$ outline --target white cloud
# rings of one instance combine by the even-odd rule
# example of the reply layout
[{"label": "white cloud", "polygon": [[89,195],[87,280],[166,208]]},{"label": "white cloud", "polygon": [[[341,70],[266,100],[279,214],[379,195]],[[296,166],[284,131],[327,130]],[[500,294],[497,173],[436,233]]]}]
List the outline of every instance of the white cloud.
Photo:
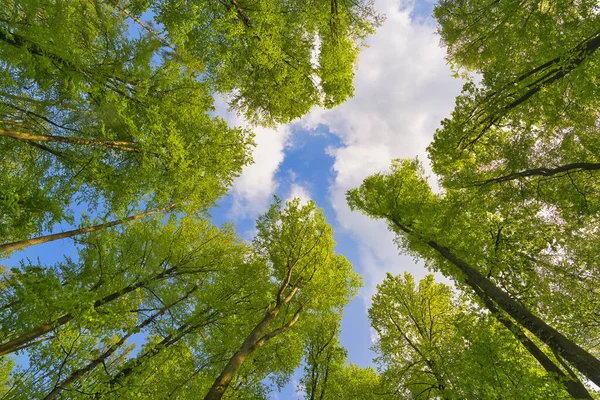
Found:
[{"label": "white cloud", "polygon": [[[292,130],[288,124],[274,129],[259,127],[250,127],[255,134],[256,147],[253,152],[254,163],[245,167],[240,177],[235,180],[231,193],[233,201],[233,205],[230,211],[231,218],[254,218],[266,210],[278,186],[274,176],[285,156],[284,151]],[[227,111],[227,105],[223,99],[216,99],[217,114],[226,119],[231,126],[248,126],[244,118],[232,112]]]},{"label": "white cloud", "polygon": [[240,177],[235,180],[232,192],[234,203],[231,212],[233,217],[253,217],[265,211],[271,201],[271,198],[278,186],[274,176],[285,156],[284,151],[291,129],[286,125],[275,130],[264,128],[254,128],[256,147],[253,152],[254,164],[247,166]]},{"label": "white cloud", "polygon": [[289,201],[295,198],[300,198],[302,204],[306,204],[312,198],[310,192],[305,187],[298,183],[294,182],[291,185],[290,191],[286,201]]},{"label": "white cloud", "polygon": [[361,257],[359,269],[364,275],[365,281],[364,297],[368,304],[377,284],[384,279],[386,271],[396,274],[402,271],[408,271],[420,278],[427,272],[423,267],[415,264],[410,257],[398,256],[398,250],[392,242],[393,237],[383,221],[373,221],[348,209],[345,198],[345,191],[361,184],[365,177],[388,168],[393,158],[417,157],[427,165],[426,148],[441,120],[449,114],[453,107],[455,97],[459,92],[463,82],[453,79],[444,59],[445,50],[439,46],[439,39],[432,21],[411,19],[410,4],[388,0],[376,1],[376,8],[387,15],[387,21],[369,41],[370,46],[361,53],[355,84],[356,88],[355,98],[332,110],[316,109],[301,121],[305,128],[314,129],[320,124],[327,125],[332,133],[340,137],[343,147],[327,150],[335,159],[333,169],[336,175],[335,180],[330,188],[331,200],[340,226],[357,239]]}]

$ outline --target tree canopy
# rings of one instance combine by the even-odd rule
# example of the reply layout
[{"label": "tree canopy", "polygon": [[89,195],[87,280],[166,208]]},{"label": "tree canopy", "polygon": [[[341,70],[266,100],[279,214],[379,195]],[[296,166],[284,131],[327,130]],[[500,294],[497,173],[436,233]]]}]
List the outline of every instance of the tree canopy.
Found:
[{"label": "tree canopy", "polygon": [[[28,368],[18,367],[9,377],[7,395],[11,398],[55,398],[63,393],[72,399],[92,395],[101,398],[133,398],[141,396],[154,398],[193,397],[206,392],[206,398],[236,397],[253,395],[263,398],[270,389],[264,380],[270,377],[276,385],[284,383],[298,366],[303,355],[303,338],[317,331],[314,327],[323,313],[338,318],[344,306],[356,293],[361,281],[344,256],[334,254],[331,228],[325,221],[322,212],[312,203],[302,206],[296,199],[284,207],[278,200],[257,223],[258,234],[250,245],[239,239],[230,226],[218,228],[199,218],[170,218],[167,224],[157,220],[136,221],[120,229],[105,230],[84,236],[78,261],[68,259],[54,266],[24,264],[6,274],[1,293],[3,308],[0,353],[5,355],[27,349]],[[141,348],[133,352],[136,341]]]},{"label": "tree canopy", "polygon": [[434,281],[433,275],[428,275],[417,284],[411,274],[405,273],[403,277],[389,274],[378,289],[369,312],[372,324],[379,336],[375,348],[379,356],[378,361],[383,370],[382,376],[393,389],[397,397],[421,399],[432,398],[484,398],[489,399],[512,398],[570,398],[565,390],[559,377],[547,373],[518,341],[510,330],[504,329],[491,313],[486,313],[474,303],[470,303],[464,296],[456,296],[451,287]]},{"label": "tree canopy", "polygon": [[[209,212],[251,162],[254,138],[251,128],[230,126],[215,110],[215,102],[223,100],[251,126],[274,127],[303,116],[316,107],[333,108],[354,95],[353,77],[361,47],[383,20],[371,0],[278,0],[84,1],[0,0],[0,256],[37,244],[68,238],[76,242],[77,254],[51,265],[28,259],[0,271],[0,397],[10,399],[196,399],[265,399],[302,371],[297,390],[308,400],[598,398],[600,382],[600,181],[599,138],[600,8],[596,1],[441,0],[433,10],[453,73],[467,81],[451,115],[442,121],[427,152],[440,186],[434,190],[422,164],[415,159],[395,159],[387,172],[374,174],[346,194],[350,208],[386,222],[400,251],[424,262],[426,267],[452,281],[454,287],[436,281],[432,274],[417,283],[411,274],[387,275],[374,294],[368,313],[374,333],[375,367],[352,364],[340,338],[342,311],[363,284],[349,261],[336,250],[333,230],[314,201],[276,200],[257,221],[253,240],[242,240],[231,224],[214,225]],[[59,223],[72,227],[54,234]]]},{"label": "tree canopy", "polygon": [[[56,223],[76,217],[68,206],[74,203],[87,205],[90,210],[120,215],[140,209],[156,209],[175,203],[179,211],[207,210],[227,191],[244,166],[252,162],[253,135],[248,130],[230,126],[214,114],[214,96],[229,98],[232,107],[245,114],[251,121],[268,125],[290,121],[307,113],[314,105],[333,106],[353,95],[352,76],[363,40],[382,21],[369,2],[312,2],[285,4],[278,2],[178,2],[116,2],[75,1],[68,4],[6,0],[0,13],[0,137],[2,226],[0,233],[2,240],[17,241],[50,229]],[[154,23],[143,21],[150,15]]]}]

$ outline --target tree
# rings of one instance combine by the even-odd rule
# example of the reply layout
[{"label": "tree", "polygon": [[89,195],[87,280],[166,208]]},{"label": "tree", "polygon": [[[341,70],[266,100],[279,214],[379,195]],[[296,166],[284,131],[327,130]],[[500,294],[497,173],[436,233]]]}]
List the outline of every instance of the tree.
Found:
[{"label": "tree", "polygon": [[342,255],[335,255],[332,229],[326,222],[322,210],[318,210],[312,201],[301,207],[299,199],[295,199],[282,208],[279,199],[274,203],[266,214],[257,221],[258,234],[253,244],[257,254],[270,269],[268,279],[272,284],[264,299],[264,315],[258,319],[236,352],[230,358],[206,395],[204,399],[220,399],[243,364],[254,352],[258,352],[268,342],[284,335],[295,327],[301,317],[315,313],[320,310],[341,309],[355,294],[360,282],[358,275],[354,273],[348,261]]},{"label": "tree", "polygon": [[[493,314],[485,312],[463,296],[456,296],[450,287],[434,281],[433,275],[428,275],[417,284],[409,273],[402,276],[393,276],[389,274],[378,288],[369,312],[372,325],[379,335],[375,348],[379,355],[378,362],[383,370],[383,377],[397,390],[397,394],[415,398],[547,398],[570,398],[565,390],[565,382],[571,380],[555,365],[554,371],[544,371],[511,331],[501,327]],[[580,382],[580,392],[568,390],[574,398],[591,398]]]},{"label": "tree", "polygon": [[462,0],[440,2],[435,11],[443,44],[447,46],[449,60],[455,69],[465,69],[479,73],[483,79],[477,82],[471,77],[458,98],[451,118],[444,120],[429,148],[433,168],[446,187],[463,188],[478,186],[481,195],[502,201],[538,201],[557,208],[557,214],[569,222],[573,221],[580,225],[596,224],[598,183],[597,174],[599,164],[597,130],[598,88],[597,81],[600,40],[598,6],[594,1],[541,3],[532,1],[512,2]]},{"label": "tree", "polygon": [[243,113],[250,120],[267,124],[288,122],[309,112],[313,106],[334,107],[353,95],[353,71],[362,42],[384,19],[374,11],[372,0],[363,0],[351,2],[337,1],[299,1],[291,3],[269,0],[184,1],[176,5],[166,2],[141,2],[133,0],[123,5],[139,18],[149,8],[156,13],[155,20],[164,27],[160,34],[168,37],[178,50],[199,60],[205,68],[205,79],[211,82],[218,92],[229,98],[231,107]]},{"label": "tree", "polygon": [[[395,161],[389,174],[377,174],[366,179],[360,188],[349,191],[347,198],[351,208],[360,210],[373,218],[386,218],[391,229],[397,234],[397,244],[405,251],[424,259],[430,267],[454,279],[458,285],[465,285],[477,293],[481,293],[512,318],[592,381],[600,381],[597,373],[600,363],[593,353],[590,337],[584,338],[574,333],[575,326],[583,321],[565,318],[564,308],[560,317],[555,313],[557,304],[565,305],[572,293],[553,290],[552,285],[561,283],[551,269],[542,264],[535,265],[536,258],[542,255],[556,237],[541,235],[532,235],[532,231],[539,233],[552,228],[544,225],[544,217],[535,211],[537,206],[516,208],[497,208],[496,213],[491,213],[477,201],[460,192],[448,192],[443,195],[433,194],[418,162],[411,160]],[[563,328],[565,334],[560,333],[543,319],[547,319]],[[504,228],[509,239],[510,246],[506,246],[502,239]],[[597,332],[593,328],[586,332],[596,338]],[[586,301],[584,296],[574,301]]]},{"label": "tree", "polygon": [[[49,229],[57,222],[74,220],[68,205],[74,202],[86,204],[95,212],[103,205],[107,214],[125,215],[176,203],[181,211],[206,210],[225,192],[244,166],[251,162],[252,134],[244,129],[228,127],[225,121],[212,115],[214,94],[228,98],[232,107],[244,113],[252,122],[270,125],[300,117],[317,105],[332,107],[353,95],[353,72],[363,39],[383,20],[373,9],[371,0],[355,2],[303,2],[286,5],[276,1],[181,2],[175,7],[167,2],[110,1],[103,4],[77,1],[65,6],[30,0],[23,2],[6,1],[0,15],[0,56],[4,66],[0,79],[0,202],[2,206],[0,238],[8,242],[20,241]],[[142,21],[142,15],[152,15],[161,28]],[[139,36],[131,34],[137,27]]]},{"label": "tree", "polygon": [[84,236],[78,262],[68,259],[52,268],[26,264],[6,275],[1,294],[3,304],[2,317],[2,352],[27,350],[30,368],[25,371],[17,370],[13,375],[12,394],[27,397],[56,396],[59,392],[83,386],[83,382],[97,390],[98,380],[91,378],[100,371],[115,371],[126,359],[132,343],[127,339],[138,332],[154,338],[180,326],[184,333],[217,321],[237,299],[228,300],[220,281],[243,263],[245,247],[228,226],[219,229],[202,219],[188,217],[178,220],[172,217],[166,226],[160,221],[135,221],[125,229],[105,230]]},{"label": "tree", "polygon": [[68,207],[72,202],[83,203],[93,211],[122,216],[145,208],[154,209],[177,203],[181,211],[205,209],[226,192],[232,181],[251,160],[252,134],[242,129],[228,127],[225,121],[210,115],[213,110],[212,92],[208,84],[198,79],[198,73],[171,59],[161,51],[162,44],[149,34],[134,38],[128,34],[126,16],[109,6],[84,2],[73,2],[66,6],[32,2],[7,2],[0,13],[0,57],[3,61],[3,73],[0,77],[0,169],[2,176],[2,229],[0,235],[3,241],[18,241],[51,228],[55,222],[73,219]]},{"label": "tree", "polygon": [[[66,260],[53,267],[27,264],[6,274],[0,291],[2,324],[0,349],[4,353],[27,354],[29,369],[16,368],[10,376],[10,397],[54,398],[60,395],[75,399],[88,396],[105,399],[195,397],[198,392],[211,394],[216,385],[226,383],[228,396],[264,398],[270,389],[266,379],[281,387],[301,362],[305,332],[315,328],[321,314],[338,313],[357,291],[361,281],[345,258],[335,254],[331,228],[313,202],[303,206],[295,199],[282,210],[280,200],[258,222],[258,235],[250,245],[237,238],[230,226],[216,228],[204,219],[194,217],[170,218],[166,224],[156,220],[137,220],[124,227],[94,232],[81,238],[79,260]],[[135,342],[143,344],[139,352],[132,353]]]},{"label": "tree", "polygon": [[162,211],[167,211],[173,208],[175,205],[173,204],[162,209],[158,209],[149,211],[135,215],[129,216],[119,220],[111,221],[87,227],[79,228],[64,232],[45,235],[38,237],[0,245],[0,253],[24,249],[24,248],[35,245],[45,243],[66,238],[71,238],[89,233],[98,231],[139,219],[148,216],[153,215]]},{"label": "tree", "polygon": [[391,399],[390,393],[383,387],[380,377],[372,367],[362,368],[351,363],[347,364],[347,352],[340,344],[339,336],[340,316],[336,313],[320,314],[318,321],[308,333],[304,346],[305,350],[304,363],[304,374],[300,381],[300,388],[305,395],[306,400],[349,399],[367,400],[376,399]]},{"label": "tree", "polygon": [[420,281],[417,289],[411,275],[393,277],[389,272],[383,283],[378,285],[369,314],[372,326],[379,335],[375,348],[380,356],[379,363],[384,369],[384,376],[393,382],[399,396],[408,396],[412,398],[449,398],[458,391],[455,387],[459,385],[451,374],[452,354],[440,344],[451,340],[453,324],[457,312],[452,305],[452,292],[448,286],[440,284],[434,285],[432,274]]}]

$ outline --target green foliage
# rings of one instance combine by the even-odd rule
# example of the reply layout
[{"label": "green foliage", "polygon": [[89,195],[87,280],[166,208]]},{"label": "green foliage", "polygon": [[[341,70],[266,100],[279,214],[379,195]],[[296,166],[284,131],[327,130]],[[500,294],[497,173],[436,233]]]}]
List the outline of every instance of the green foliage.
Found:
[{"label": "green foliage", "polygon": [[[73,399],[90,392],[100,398],[192,398],[207,391],[226,364],[266,315],[272,315],[255,346],[235,372],[226,398],[266,398],[271,386],[282,387],[300,363],[303,355],[303,338],[315,328],[321,314],[338,315],[362,283],[346,259],[335,254],[331,228],[313,202],[303,206],[295,199],[283,208],[279,200],[257,223],[258,235],[250,245],[238,238],[230,226],[216,227],[198,217],[171,218],[166,222],[154,220],[137,221],[118,229],[95,232],[81,239],[78,261],[68,259],[51,267],[26,263],[5,274],[0,292],[2,320],[0,353],[6,354],[26,350],[29,368],[16,370],[2,382],[16,382],[11,389],[11,398],[41,398],[62,393]],[[133,353],[132,335],[137,335],[141,348]]]},{"label": "green foliage", "polygon": [[[352,95],[353,72],[362,42],[382,20],[369,2],[303,2],[292,5],[276,1],[232,2],[106,2],[75,1],[68,4],[4,0],[0,12],[0,141],[1,239],[10,242],[27,238],[72,217],[68,209],[71,203],[85,204],[91,210],[120,215],[141,208],[158,208],[174,202],[183,211],[207,210],[226,192],[243,167],[252,162],[253,135],[244,129],[228,127],[225,121],[212,115],[215,94],[229,98],[231,106],[256,123],[272,124],[291,121],[318,105],[333,107]],[[161,29],[141,20],[151,11]]]},{"label": "green foliage", "polygon": [[[135,220],[111,230],[99,229],[77,238],[79,255],[50,266],[28,261],[2,275],[0,286],[0,354],[19,354],[29,366],[12,368],[12,358],[1,358],[0,389],[9,398],[195,398],[205,392],[248,342],[252,347],[229,376],[227,398],[266,398],[273,386],[282,387],[301,362],[306,334],[323,314],[338,315],[362,284],[346,258],[334,253],[333,231],[313,202],[303,206],[296,199],[283,207],[279,200],[257,223],[258,236],[251,244],[241,241],[230,226],[214,227],[203,217],[251,161],[253,134],[214,116],[214,96],[223,97],[252,123],[267,125],[288,122],[309,112],[313,106],[334,107],[353,95],[353,73],[363,41],[382,21],[370,0],[350,2],[302,1],[290,4],[271,0],[217,2],[107,1],[52,2],[0,0],[0,244],[24,240],[66,222],[117,219],[146,210],[173,209],[179,212],[164,219]],[[142,21],[150,15],[153,23]]]},{"label": "green foliage", "polygon": [[304,374],[300,381],[300,388],[304,393],[306,399],[344,399],[353,400],[392,399],[383,386],[380,377],[373,368],[361,368],[353,363],[348,364],[346,350],[341,347],[339,337],[340,316],[332,313],[319,314],[318,319],[313,324],[311,330],[307,330],[307,335],[304,345],[305,350],[304,369]]},{"label": "green foliage", "polygon": [[194,210],[206,209],[231,186],[233,180],[251,160],[252,134],[241,129],[228,127],[224,120],[209,115],[214,109],[210,85],[198,79],[198,74],[165,56],[153,35],[143,35],[136,39],[129,37],[124,17],[109,6],[85,2],[51,5],[34,1],[23,4],[6,1],[0,13],[0,55],[5,72],[0,78],[0,125],[2,186],[2,239],[8,241],[23,239],[69,216],[68,207],[72,202],[83,203],[95,212],[100,204],[110,213],[123,214],[128,210],[144,207],[155,208],[175,203],[182,209]]},{"label": "green foliage", "polygon": [[369,312],[371,322],[378,335],[378,340],[374,348],[379,355],[377,361],[383,372],[382,377],[397,397],[420,399],[433,398],[457,399],[472,398],[498,399],[503,398],[519,399],[570,398],[558,382],[544,371],[515,338],[512,333],[499,324],[494,317],[468,302],[465,298],[456,298],[450,286],[434,282],[433,275],[428,275],[417,284],[409,273],[402,276],[387,276],[383,283],[379,285]]},{"label": "green foliage", "polygon": [[[351,208],[360,210],[372,217],[386,219],[392,231],[397,234],[396,241],[402,251],[424,261],[428,267],[453,279],[459,287],[474,291],[473,275],[459,264],[464,263],[521,305],[537,314],[569,339],[594,355],[598,354],[594,342],[599,336],[596,317],[585,311],[596,308],[595,284],[598,278],[597,261],[588,251],[596,248],[595,233],[581,230],[573,231],[564,228],[538,203],[503,204],[495,199],[482,198],[469,191],[448,190],[440,194],[433,194],[421,169],[414,160],[395,161],[390,173],[373,175],[367,178],[361,187],[348,192],[348,202]],[[582,254],[590,254],[588,259]]]},{"label": "green foliage", "polygon": [[353,2],[327,1],[307,1],[283,2],[275,0],[229,0],[220,2],[202,1],[161,2],[143,2],[132,1],[131,6],[139,17],[148,7],[156,13],[156,21],[164,26],[164,33],[179,50],[200,60],[204,68],[204,78],[212,83],[218,92],[225,94],[229,98],[231,107],[245,114],[249,120],[266,124],[288,122],[309,112],[313,106],[320,105],[331,107],[344,101],[353,94],[353,71],[362,42],[384,19],[374,11],[372,0],[364,0]]},{"label": "green foliage", "polygon": [[433,168],[445,186],[455,188],[478,188],[479,195],[493,199],[491,208],[500,203],[536,201],[557,208],[557,214],[567,221],[583,226],[595,221],[599,206],[596,195],[598,191],[599,145],[597,131],[597,114],[599,94],[598,77],[600,39],[598,6],[596,1],[515,2],[511,1],[495,2],[472,0],[442,1],[435,9],[443,44],[447,46],[449,60],[454,67],[478,72],[483,78],[479,81],[471,78],[458,98],[451,118],[443,121],[429,150]]}]

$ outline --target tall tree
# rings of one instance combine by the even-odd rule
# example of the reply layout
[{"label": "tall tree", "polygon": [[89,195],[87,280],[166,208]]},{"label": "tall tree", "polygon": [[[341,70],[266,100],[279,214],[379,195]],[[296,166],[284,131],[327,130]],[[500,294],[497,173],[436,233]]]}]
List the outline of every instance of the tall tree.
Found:
[{"label": "tall tree", "polygon": [[[492,314],[484,312],[464,296],[456,297],[449,286],[434,281],[433,275],[428,275],[417,284],[411,275],[395,276],[389,274],[379,286],[369,313],[374,328],[379,335],[375,348],[379,355],[378,362],[384,371],[383,376],[396,390],[398,394],[415,398],[523,398],[535,393],[536,398],[591,398],[581,383],[576,389],[565,384],[572,380],[555,365],[550,371],[544,370],[510,330],[503,329]],[[544,354],[548,362],[553,362]]]},{"label": "tall tree", "polygon": [[0,241],[20,241],[49,228],[55,223],[73,216],[68,207],[73,201],[83,203],[96,213],[100,210],[121,216],[133,210],[161,208],[174,202],[189,210],[205,209],[226,192],[232,181],[251,160],[252,135],[245,130],[228,127],[225,121],[209,114],[213,111],[212,91],[209,84],[199,79],[197,72],[171,59],[161,51],[162,43],[148,33],[135,38],[128,31],[127,17],[107,4],[78,1],[63,5],[32,1],[23,2],[4,1],[0,16],[0,56],[3,66],[0,82],[0,169],[2,180]]},{"label": "tall tree", "polygon": [[319,318],[308,333],[305,341],[304,374],[300,381],[300,388],[304,394],[304,398],[308,400],[351,399],[363,400],[382,399],[382,400],[396,398],[383,385],[380,377],[372,367],[362,368],[351,363],[347,364],[347,352],[340,344],[340,316],[336,313],[319,314]]},{"label": "tall tree", "polygon": [[598,6],[595,1],[567,1],[561,2],[460,0],[440,2],[435,11],[443,44],[447,46],[448,58],[456,69],[465,69],[479,73],[482,79],[471,77],[458,98],[451,118],[444,120],[429,149],[433,167],[446,187],[462,188],[478,186],[482,195],[503,201],[539,201],[557,208],[557,214],[567,221],[583,225],[596,224],[595,217],[599,209],[597,198],[598,186],[599,145],[597,134],[598,85],[597,81],[600,38]]},{"label": "tall tree", "polygon": [[353,72],[362,42],[384,19],[374,10],[373,0],[363,0],[350,2],[329,0],[284,2],[273,0],[184,1],[177,4],[158,2],[141,2],[133,0],[121,4],[139,18],[149,8],[155,12],[155,19],[163,28],[160,34],[168,38],[178,50],[199,60],[205,68],[205,78],[213,83],[216,90],[227,97],[231,107],[245,114],[249,120],[268,124],[288,122],[307,113],[316,105],[331,107],[341,103],[353,94]]},{"label": "tall tree", "polygon": [[[52,398],[60,395],[75,399],[88,396],[106,399],[190,397],[199,393],[212,393],[217,385],[226,382],[228,396],[264,398],[271,388],[265,381],[270,378],[274,385],[282,386],[301,362],[305,333],[318,324],[320,315],[338,313],[357,291],[361,281],[345,258],[335,254],[331,228],[313,202],[302,207],[297,199],[282,209],[279,200],[258,222],[258,235],[251,245],[237,238],[230,227],[217,228],[201,218],[171,217],[167,223],[155,220],[138,220],[125,227],[94,232],[82,237],[79,259],[65,261],[54,266],[25,265],[6,274],[0,293],[2,308],[2,351],[27,355],[30,369],[17,368],[8,379],[13,384],[8,395],[17,398]],[[135,334],[143,334],[136,342],[145,342],[139,352],[131,354]]]},{"label": "tall tree", "polygon": [[335,254],[332,228],[326,223],[322,210],[317,209],[313,201],[302,207],[298,198],[282,206],[281,201],[276,201],[267,213],[258,220],[257,225],[258,233],[253,244],[256,253],[270,268],[268,279],[272,284],[264,299],[264,314],[258,318],[237,350],[233,354],[216,379],[204,399],[220,399],[243,364],[253,353],[258,351],[270,341],[294,329],[299,320],[320,310],[340,309],[354,296],[360,283],[358,275],[352,271],[351,265],[343,256]]},{"label": "tall tree", "polygon": [[72,325],[92,331],[114,329],[122,326],[142,308],[144,300],[155,301],[154,297],[167,298],[177,295],[177,291],[195,284],[200,285],[219,269],[227,269],[243,256],[243,246],[229,227],[218,229],[202,219],[188,218],[178,221],[173,218],[165,225],[159,221],[137,221],[125,229],[92,233],[82,239],[85,244],[80,250],[78,261],[68,259],[51,268],[26,263],[20,268],[15,268],[4,276],[4,285],[0,294],[2,301],[2,343],[0,347],[3,354],[13,352],[49,336],[58,337]]},{"label": "tall tree", "polygon": [[[564,317],[565,309],[558,315],[557,303],[563,306],[569,301],[586,301],[585,297],[572,298],[572,293],[552,290],[554,283],[560,287],[560,279],[565,277],[535,262],[557,238],[552,224],[545,225],[544,217],[534,205],[530,208],[498,208],[495,213],[490,213],[478,198],[473,199],[461,192],[448,192],[443,195],[433,194],[418,162],[412,160],[396,161],[388,175],[378,174],[367,178],[361,187],[348,192],[348,200],[351,207],[360,210],[373,218],[386,218],[391,229],[397,234],[397,242],[402,249],[424,259],[433,268],[454,279],[458,284],[467,286],[482,293],[517,322],[547,345],[593,382],[599,381],[600,362],[595,356],[591,337],[599,337],[594,327],[587,331],[588,337],[579,336],[574,330],[583,321]],[[587,321],[593,326],[594,317],[588,316]],[[564,333],[557,331],[551,324],[559,326]],[[540,234],[547,230],[550,235]]]}]

